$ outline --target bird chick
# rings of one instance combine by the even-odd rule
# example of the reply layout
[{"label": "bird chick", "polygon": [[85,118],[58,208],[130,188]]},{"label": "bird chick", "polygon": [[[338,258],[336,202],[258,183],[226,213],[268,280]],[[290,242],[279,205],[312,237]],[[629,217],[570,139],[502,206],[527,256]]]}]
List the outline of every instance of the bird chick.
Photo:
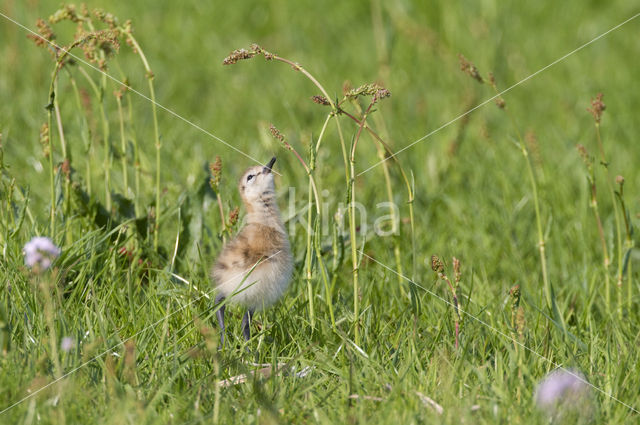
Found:
[{"label": "bird chick", "polygon": [[[272,305],[280,298],[287,288],[292,276],[293,262],[288,239],[276,201],[272,168],[277,158],[273,157],[266,166],[255,166],[248,169],[240,179],[238,188],[247,211],[246,223],[235,238],[225,245],[214,266],[212,272],[217,288],[216,304],[228,297],[228,302],[247,307],[242,322],[243,333],[245,340],[250,340],[250,322],[255,311],[259,311]],[[225,307],[224,303],[216,313],[221,330],[221,341],[224,346],[225,326],[224,321]]]}]

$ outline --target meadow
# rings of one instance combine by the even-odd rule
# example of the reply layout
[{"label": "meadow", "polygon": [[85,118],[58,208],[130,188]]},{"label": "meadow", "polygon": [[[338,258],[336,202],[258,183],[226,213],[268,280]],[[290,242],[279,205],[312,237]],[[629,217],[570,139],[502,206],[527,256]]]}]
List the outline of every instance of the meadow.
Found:
[{"label": "meadow", "polygon": [[[0,424],[391,423],[584,423],[631,424],[640,421],[640,241],[634,230],[640,219],[640,157],[638,7],[630,0],[543,2],[423,2],[410,0],[343,2],[200,2],[92,0],[72,8],[51,0],[0,1],[0,277]],[[276,306],[255,316],[251,340],[245,343],[240,326],[242,309],[227,307],[227,344],[221,348],[210,270],[221,247],[240,229],[244,216],[236,182],[246,168],[274,157],[279,204],[289,233],[295,264],[292,286]],[[545,375],[560,368],[578,377],[580,391],[539,409],[536,390]],[[24,246],[35,236],[49,237],[61,251],[50,268],[27,265]]]}]

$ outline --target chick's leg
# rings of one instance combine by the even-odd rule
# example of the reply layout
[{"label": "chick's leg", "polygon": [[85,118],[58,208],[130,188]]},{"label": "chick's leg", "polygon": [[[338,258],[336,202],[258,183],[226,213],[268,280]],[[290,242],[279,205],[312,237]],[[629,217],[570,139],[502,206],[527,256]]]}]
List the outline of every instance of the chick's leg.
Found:
[{"label": "chick's leg", "polygon": [[250,340],[251,333],[250,329],[250,325],[254,312],[255,311],[248,309],[244,315],[242,320],[242,324],[243,334],[246,341]]}]

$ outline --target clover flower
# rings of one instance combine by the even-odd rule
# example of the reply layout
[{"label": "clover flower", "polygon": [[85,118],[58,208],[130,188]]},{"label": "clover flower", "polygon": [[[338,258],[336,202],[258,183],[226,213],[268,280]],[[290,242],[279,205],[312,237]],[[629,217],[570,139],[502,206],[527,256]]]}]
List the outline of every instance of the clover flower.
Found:
[{"label": "clover flower", "polygon": [[25,263],[28,267],[37,271],[42,271],[48,269],[56,258],[60,255],[61,251],[48,237],[34,237],[24,246],[23,253],[25,257]]},{"label": "clover flower", "polygon": [[65,352],[69,352],[74,346],[74,342],[73,338],[69,337],[63,337],[61,343],[61,350]]},{"label": "clover flower", "polygon": [[576,407],[581,410],[585,397],[588,395],[588,384],[582,373],[572,370],[556,369],[544,377],[538,385],[535,396],[537,406],[542,410],[548,411],[559,405],[563,405],[567,407]]}]

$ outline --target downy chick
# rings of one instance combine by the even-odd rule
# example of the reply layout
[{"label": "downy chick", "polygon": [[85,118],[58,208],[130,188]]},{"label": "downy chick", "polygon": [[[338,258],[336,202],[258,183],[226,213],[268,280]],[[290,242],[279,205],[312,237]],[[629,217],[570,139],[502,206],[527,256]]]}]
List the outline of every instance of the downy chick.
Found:
[{"label": "downy chick", "polygon": [[[235,238],[226,244],[218,258],[212,272],[217,288],[216,304],[229,297],[228,302],[241,305],[247,308],[242,321],[243,335],[246,340],[250,340],[250,322],[254,313],[272,305],[280,298],[287,288],[292,277],[293,263],[288,238],[277,206],[272,168],[277,158],[273,157],[266,166],[253,166],[244,173],[239,182],[239,191],[247,211],[246,223]],[[216,312],[221,331],[221,341],[224,346],[225,327],[224,320],[225,304]]]}]

